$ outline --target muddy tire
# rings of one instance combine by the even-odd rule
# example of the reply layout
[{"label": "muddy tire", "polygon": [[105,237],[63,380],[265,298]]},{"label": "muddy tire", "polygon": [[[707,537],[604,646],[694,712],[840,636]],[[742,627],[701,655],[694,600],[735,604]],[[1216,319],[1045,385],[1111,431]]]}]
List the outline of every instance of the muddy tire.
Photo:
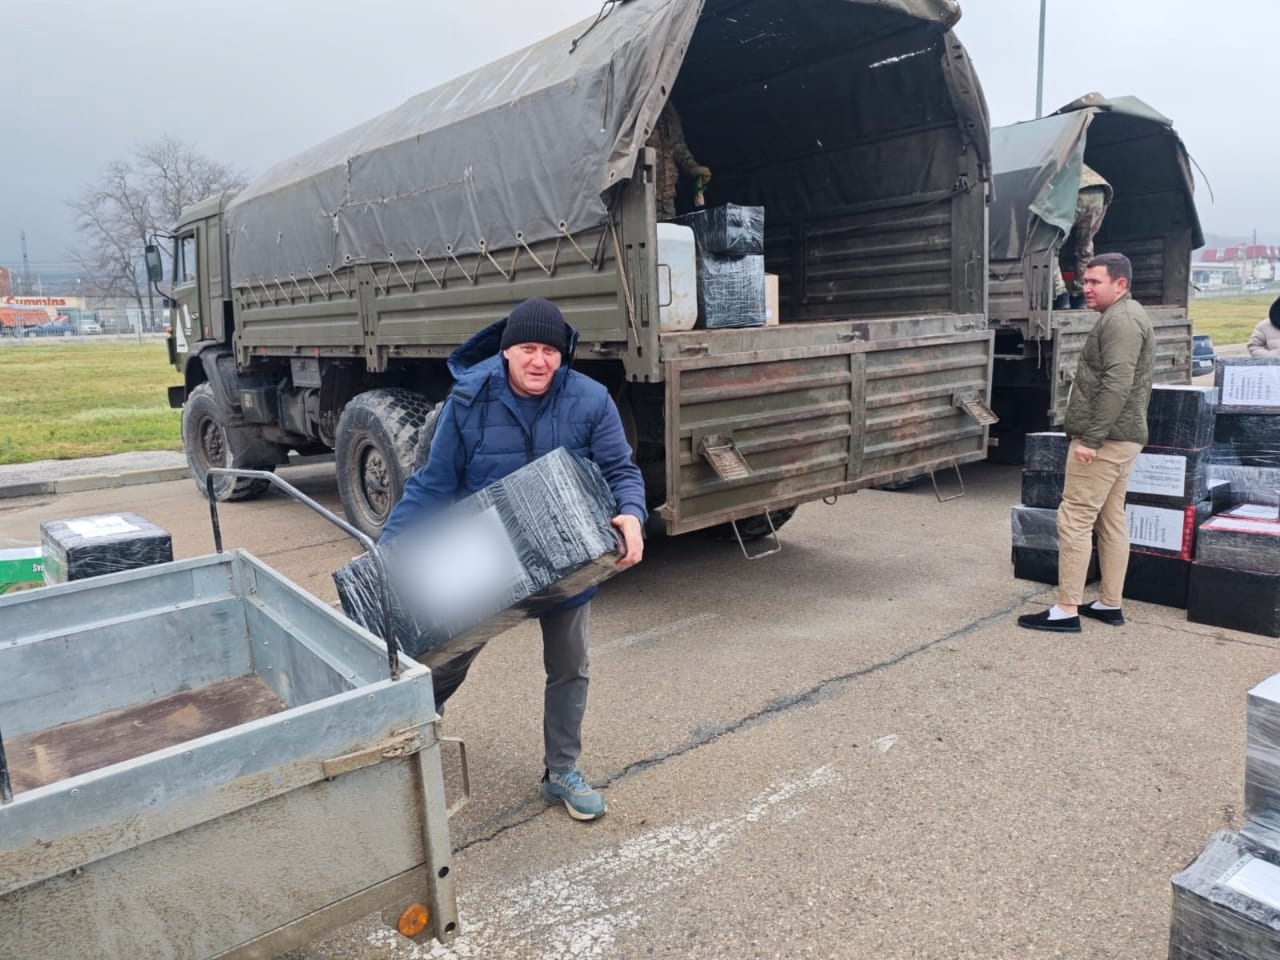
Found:
[{"label": "muddy tire", "polygon": [[[763,514],[737,521],[737,528],[743,542],[751,542],[770,536],[770,526]],[[719,541],[738,542],[731,524],[726,523],[707,528],[703,534],[709,538]],[[793,506],[771,511],[769,515],[775,530],[780,528],[792,518],[797,508]]]},{"label": "muddy tire", "polygon": [[[226,413],[218,402],[210,384],[203,383],[194,388],[182,409],[182,435],[184,448],[194,481],[201,494],[207,496],[206,480],[209,468],[238,466],[255,469],[274,470],[275,463],[247,463],[244,456],[257,444],[261,444],[260,434],[253,427],[228,427]],[[255,478],[217,477],[214,482],[214,497],[220,502],[254,499],[262,495],[271,485],[269,481]]]},{"label": "muddy tire", "polygon": [[346,515],[350,523],[375,540],[379,537],[393,508],[402,496],[406,482],[414,471],[420,432],[432,405],[421,395],[405,389],[394,388],[373,390],[357,395],[344,407],[336,428],[335,453],[338,487]]},{"label": "muddy tire", "polygon": [[415,470],[420,469],[428,463],[430,448],[434,438],[443,404],[443,403],[433,406],[427,414],[419,433],[414,464]]}]

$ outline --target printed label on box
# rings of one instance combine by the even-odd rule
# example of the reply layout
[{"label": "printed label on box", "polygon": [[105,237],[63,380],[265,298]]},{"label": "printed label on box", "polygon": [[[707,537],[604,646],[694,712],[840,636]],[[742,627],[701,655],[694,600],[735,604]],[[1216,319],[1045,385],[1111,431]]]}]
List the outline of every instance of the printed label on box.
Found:
[{"label": "printed label on box", "polygon": [[120,516],[104,516],[100,517],[76,519],[66,521],[67,527],[74,533],[87,539],[120,535],[138,531],[140,528],[130,523]]},{"label": "printed label on box", "polygon": [[1280,910],[1280,868],[1254,857],[1246,857],[1229,871],[1222,885],[1274,910]]},{"label": "printed label on box", "polygon": [[1138,504],[1126,504],[1125,509],[1129,527],[1130,539],[1132,545],[1179,552],[1183,549],[1186,514],[1184,510],[1154,507]]},{"label": "printed label on box", "polygon": [[1140,453],[1136,459],[1128,480],[1127,491],[1130,493],[1179,497],[1183,496],[1185,491],[1187,461],[1185,457],[1144,453]]},{"label": "printed label on box", "polygon": [[1223,387],[1221,404],[1227,406],[1255,406],[1264,407],[1280,405],[1280,365],[1228,366],[1223,367]]}]

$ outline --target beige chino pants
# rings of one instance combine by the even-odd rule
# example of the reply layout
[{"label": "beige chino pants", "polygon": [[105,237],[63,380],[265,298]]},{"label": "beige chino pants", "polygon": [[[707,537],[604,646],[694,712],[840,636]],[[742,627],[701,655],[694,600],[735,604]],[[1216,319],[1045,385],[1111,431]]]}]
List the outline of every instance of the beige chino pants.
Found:
[{"label": "beige chino pants", "polygon": [[1059,576],[1058,605],[1081,605],[1092,549],[1092,536],[1096,531],[1101,573],[1101,603],[1120,607],[1129,554],[1128,526],[1124,506],[1128,476],[1143,445],[1132,442],[1106,440],[1091,463],[1085,464],[1076,460],[1073,453],[1080,440],[1073,437],[1068,454],[1063,499],[1056,515],[1059,540]]}]

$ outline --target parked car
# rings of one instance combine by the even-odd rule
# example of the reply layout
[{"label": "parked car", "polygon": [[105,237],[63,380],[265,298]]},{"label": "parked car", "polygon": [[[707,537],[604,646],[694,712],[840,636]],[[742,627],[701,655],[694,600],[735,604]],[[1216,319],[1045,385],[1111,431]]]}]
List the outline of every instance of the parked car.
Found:
[{"label": "parked car", "polygon": [[102,333],[103,329],[101,325],[95,321],[84,321],[79,323],[79,333],[86,335],[97,335]]},{"label": "parked car", "polygon": [[75,334],[75,325],[69,320],[54,320],[26,330],[25,337],[71,336]]},{"label": "parked car", "polygon": [[1210,335],[1193,335],[1192,368],[1192,376],[1198,376],[1213,372],[1216,355]]}]

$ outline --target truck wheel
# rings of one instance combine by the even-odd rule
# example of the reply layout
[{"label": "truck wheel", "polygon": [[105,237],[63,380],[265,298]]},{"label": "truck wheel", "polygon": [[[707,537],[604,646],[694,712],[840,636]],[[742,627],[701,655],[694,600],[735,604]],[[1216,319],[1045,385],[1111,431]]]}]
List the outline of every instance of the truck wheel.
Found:
[{"label": "truck wheel", "polygon": [[[762,514],[737,521],[737,528],[743,542],[755,541],[770,535],[770,526]],[[726,523],[706,528],[704,535],[714,540],[736,542],[737,538],[731,524]],[[793,506],[771,511],[769,515],[775,530],[780,528],[791,519],[797,508]]]},{"label": "truck wheel", "polygon": [[427,414],[419,433],[414,464],[415,471],[426,465],[429,458],[430,448],[437,429],[440,413],[443,407],[443,403],[434,406]]},{"label": "truck wheel", "polygon": [[[227,426],[225,413],[217,401],[210,383],[200,383],[188,397],[182,411],[182,433],[184,448],[195,484],[202,494],[207,496],[206,479],[210,467],[228,467],[236,465],[236,456],[247,444],[245,434],[250,428]],[[219,477],[214,482],[215,499],[220,502],[252,499],[261,496],[271,484],[263,479]],[[274,470],[274,465],[259,466],[255,469]]]},{"label": "truck wheel", "polygon": [[348,521],[376,541],[414,469],[419,435],[431,406],[425,397],[408,390],[393,388],[372,390],[358,395],[345,406],[337,424],[335,443],[338,488]]}]

